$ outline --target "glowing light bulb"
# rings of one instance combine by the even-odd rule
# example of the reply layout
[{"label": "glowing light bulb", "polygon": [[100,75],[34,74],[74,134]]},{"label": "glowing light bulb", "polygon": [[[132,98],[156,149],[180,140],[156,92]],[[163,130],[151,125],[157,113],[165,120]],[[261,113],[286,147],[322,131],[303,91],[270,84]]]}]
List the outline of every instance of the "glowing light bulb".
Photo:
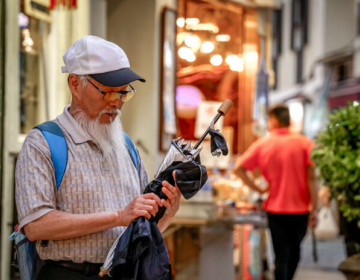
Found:
[{"label": "glowing light bulb", "polygon": [[197,50],[200,48],[201,42],[200,38],[196,35],[191,35],[186,37],[184,43],[185,41],[185,45],[191,48],[196,51]]},{"label": "glowing light bulb", "polygon": [[233,71],[242,72],[244,68],[244,62],[242,58],[236,55],[228,55],[225,60],[225,61],[229,66],[229,68]]},{"label": "glowing light bulb", "polygon": [[250,52],[245,52],[243,56],[246,61],[249,62],[253,62],[257,61],[258,57],[258,55],[256,51],[248,51]]},{"label": "glowing light bulb", "polygon": [[199,24],[200,20],[197,18],[187,18],[186,20],[186,24],[190,25],[194,25]]},{"label": "glowing light bulb", "polygon": [[225,62],[229,65],[230,65],[235,62],[237,61],[238,57],[237,55],[229,55],[225,58]]},{"label": "glowing light bulb", "polygon": [[182,17],[181,17],[177,19],[176,22],[177,26],[181,28],[185,26],[185,19]]},{"label": "glowing light bulb", "polygon": [[196,58],[195,54],[191,52],[192,53],[189,53],[186,59],[188,62],[193,62],[197,59]]},{"label": "glowing light bulb", "polygon": [[189,48],[185,47],[181,47],[180,49],[179,47],[178,53],[179,57],[183,59],[187,59],[186,58],[191,51]]},{"label": "glowing light bulb", "polygon": [[226,34],[218,34],[220,35],[216,35],[215,40],[221,42],[226,42],[230,41],[231,38],[230,35]]},{"label": "glowing light bulb", "polygon": [[209,41],[206,41],[202,43],[201,48],[201,52],[206,53],[211,53],[214,49],[215,46],[213,45],[215,44]]},{"label": "glowing light bulb", "polygon": [[213,55],[210,59],[210,63],[215,66],[218,66],[222,64],[223,60],[222,56],[218,54],[217,55]]},{"label": "glowing light bulb", "polygon": [[188,36],[188,33],[186,32],[181,32],[177,34],[176,41],[178,45],[181,45],[184,41],[187,36]]},{"label": "glowing light bulb", "polygon": [[196,56],[195,55],[191,49],[186,47],[181,47],[180,49],[179,47],[178,53],[179,57],[190,62],[192,62],[196,60]]}]

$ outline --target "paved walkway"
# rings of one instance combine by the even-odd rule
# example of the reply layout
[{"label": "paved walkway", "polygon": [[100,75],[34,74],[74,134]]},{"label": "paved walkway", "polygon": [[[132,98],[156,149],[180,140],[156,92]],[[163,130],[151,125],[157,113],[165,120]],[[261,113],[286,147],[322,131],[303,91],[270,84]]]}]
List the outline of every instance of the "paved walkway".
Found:
[{"label": "paved walkway", "polygon": [[344,245],[343,238],[339,237],[333,240],[321,241],[317,241],[317,245],[318,261],[316,262],[313,261],[311,236],[312,235],[308,234],[305,239],[302,245],[302,256],[301,261],[297,270],[294,280],[346,280],[345,276],[337,269],[339,264],[346,258],[345,246]]}]

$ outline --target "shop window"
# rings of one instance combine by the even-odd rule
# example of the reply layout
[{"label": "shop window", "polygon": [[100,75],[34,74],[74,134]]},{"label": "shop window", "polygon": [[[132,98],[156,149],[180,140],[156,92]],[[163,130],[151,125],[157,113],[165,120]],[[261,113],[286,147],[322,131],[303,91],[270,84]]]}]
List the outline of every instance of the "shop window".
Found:
[{"label": "shop window", "polygon": [[177,39],[177,98],[176,96],[178,134],[186,136],[189,140],[198,138],[197,127],[201,127],[199,113],[203,107],[209,108],[217,102],[221,104],[225,99],[231,99],[234,105],[223,120],[221,129],[223,134],[229,136],[228,143],[233,154],[240,152],[247,143],[253,141],[244,137],[253,134],[249,131],[243,131],[246,122],[252,122],[251,104],[258,64],[259,37],[257,31],[257,22],[256,11],[230,1],[210,1],[178,0]]},{"label": "shop window", "polygon": [[336,69],[337,75],[337,80],[339,83],[347,80],[351,78],[352,78],[352,60],[348,60],[350,61],[345,61],[337,66]]},{"label": "shop window", "polygon": [[19,54],[20,70],[20,75],[19,79],[20,85],[20,91],[19,95],[20,101],[20,133],[26,133],[37,124],[38,103],[39,83],[39,66],[40,60],[39,56],[40,52],[39,33],[39,20],[25,14],[25,10],[24,5],[21,5],[21,12],[18,17],[19,21],[20,37],[20,50]]},{"label": "shop window", "polygon": [[329,63],[329,67],[331,67],[334,72],[333,78],[331,82],[331,85],[329,93],[328,104],[331,111],[340,107],[347,106],[349,102],[354,101],[360,100],[360,87],[358,79],[354,78],[353,71],[353,57],[354,56],[350,55]]},{"label": "shop window", "polygon": [[353,78],[353,58],[354,57],[350,56],[337,61],[332,63],[331,67],[334,69],[335,74],[332,82],[332,86],[338,86]]}]

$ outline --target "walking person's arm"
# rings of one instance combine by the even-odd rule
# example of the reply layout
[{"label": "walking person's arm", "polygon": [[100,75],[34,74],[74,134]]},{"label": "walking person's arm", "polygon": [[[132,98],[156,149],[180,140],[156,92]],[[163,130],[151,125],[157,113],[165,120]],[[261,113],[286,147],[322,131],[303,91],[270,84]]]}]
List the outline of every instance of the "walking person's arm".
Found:
[{"label": "walking person's arm", "polygon": [[314,167],[312,166],[308,166],[307,169],[307,181],[311,199],[311,207],[309,217],[309,226],[315,228],[317,224],[317,213],[318,201],[318,197],[317,192],[318,194],[318,189],[316,177]]},{"label": "walking person's arm", "polygon": [[246,185],[253,190],[262,194],[263,193],[267,192],[268,188],[268,186],[265,188],[261,188],[255,183],[254,179],[249,176],[246,169],[242,166],[238,164],[235,167],[234,172],[243,182]]}]

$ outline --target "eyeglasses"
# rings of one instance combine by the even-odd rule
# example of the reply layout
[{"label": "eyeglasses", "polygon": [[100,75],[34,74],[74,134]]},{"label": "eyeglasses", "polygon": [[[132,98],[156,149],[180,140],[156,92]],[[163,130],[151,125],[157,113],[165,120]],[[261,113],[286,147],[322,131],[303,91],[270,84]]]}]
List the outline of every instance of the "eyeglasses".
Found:
[{"label": "eyeglasses", "polygon": [[136,92],[136,91],[129,83],[128,85],[130,88],[130,90],[118,91],[110,91],[106,92],[97,87],[92,81],[88,79],[86,80],[92,84],[102,95],[103,93],[103,99],[105,102],[109,102],[114,100],[119,99],[124,103],[128,101],[133,98]]}]

